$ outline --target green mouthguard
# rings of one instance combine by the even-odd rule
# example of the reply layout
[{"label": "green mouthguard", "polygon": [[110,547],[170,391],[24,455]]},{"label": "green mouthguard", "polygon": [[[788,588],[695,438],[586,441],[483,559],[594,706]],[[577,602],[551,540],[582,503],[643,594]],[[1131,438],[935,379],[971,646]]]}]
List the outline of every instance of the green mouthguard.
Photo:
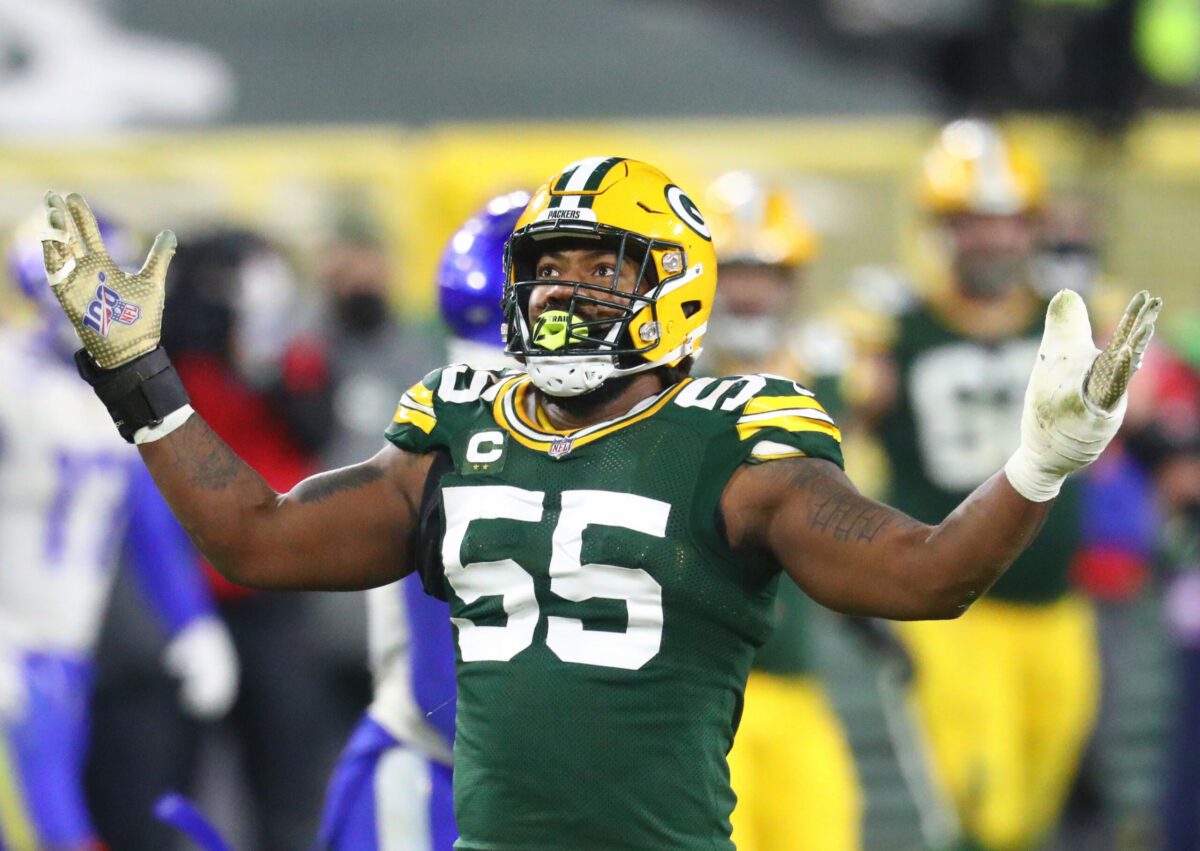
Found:
[{"label": "green mouthguard", "polygon": [[[551,351],[562,349],[570,345],[578,345],[581,341],[577,339],[572,339],[570,332],[573,325],[577,328],[582,324],[579,319],[566,311],[560,310],[551,310],[545,312],[538,317],[533,333],[533,341],[536,346]],[[575,332],[579,337],[586,334],[580,329]]]}]

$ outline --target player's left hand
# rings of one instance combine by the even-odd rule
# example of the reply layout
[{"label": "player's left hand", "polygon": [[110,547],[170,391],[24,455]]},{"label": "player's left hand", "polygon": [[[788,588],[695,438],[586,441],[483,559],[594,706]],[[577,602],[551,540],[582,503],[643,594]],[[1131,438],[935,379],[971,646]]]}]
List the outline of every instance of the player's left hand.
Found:
[{"label": "player's left hand", "polygon": [[47,227],[42,236],[43,254],[48,280],[54,293],[94,361],[103,369],[112,369],[154,349],[160,338],[167,269],[176,247],[176,238],[170,230],[159,233],[142,269],[135,274],[127,274],[114,263],[105,246],[95,217],[80,194],[70,194],[64,199],[52,191],[44,197]]},{"label": "player's left hand", "polygon": [[175,636],[166,649],[164,660],[166,669],[181,680],[180,700],[185,710],[199,720],[215,720],[225,715],[232,706],[237,694],[239,677],[239,667],[235,648],[223,623],[214,617],[200,617],[189,624]]},{"label": "player's left hand", "polygon": [[1066,476],[1094,461],[1117,433],[1125,412],[1127,385],[1140,365],[1163,302],[1143,291],[1135,295],[1107,346],[1102,352],[1094,346],[1088,312],[1081,297],[1071,290],[1062,290],[1051,300],[1047,313],[1043,338],[1025,396],[1021,425],[1021,445],[1004,467],[1009,481],[1022,496],[1039,503],[1056,497]]}]

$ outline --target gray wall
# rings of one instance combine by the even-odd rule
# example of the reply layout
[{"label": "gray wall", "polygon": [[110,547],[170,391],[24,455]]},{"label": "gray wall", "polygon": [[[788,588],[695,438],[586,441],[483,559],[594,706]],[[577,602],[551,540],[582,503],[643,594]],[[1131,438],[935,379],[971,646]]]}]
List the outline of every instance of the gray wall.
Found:
[{"label": "gray wall", "polygon": [[736,10],[673,0],[557,0],[347,0],[338,3],[327,0],[113,0],[112,7],[125,26],[205,45],[223,57],[237,77],[237,97],[228,121],[254,123],[325,121],[422,123],[452,119],[470,120],[575,117],[885,113],[925,111],[936,106],[933,95],[916,80],[823,46],[801,26],[784,29]]}]

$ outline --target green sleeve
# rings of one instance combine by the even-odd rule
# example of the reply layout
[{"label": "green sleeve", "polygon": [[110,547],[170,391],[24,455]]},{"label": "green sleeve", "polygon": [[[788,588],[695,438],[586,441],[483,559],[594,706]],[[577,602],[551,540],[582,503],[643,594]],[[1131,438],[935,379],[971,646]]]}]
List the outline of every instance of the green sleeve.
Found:
[{"label": "green sleeve", "polygon": [[741,410],[737,422],[738,437],[746,447],[746,463],[757,463],[791,457],[813,457],[828,460],[844,468],[841,446],[841,433],[835,422],[811,391],[794,381],[771,377],[763,388],[748,401]]},{"label": "green sleeve", "polygon": [[436,391],[441,379],[441,368],[431,372],[420,382],[412,386],[402,395],[392,422],[385,432],[386,439],[402,450],[415,453],[425,453],[431,451],[439,445],[437,439],[438,412],[435,403]]}]

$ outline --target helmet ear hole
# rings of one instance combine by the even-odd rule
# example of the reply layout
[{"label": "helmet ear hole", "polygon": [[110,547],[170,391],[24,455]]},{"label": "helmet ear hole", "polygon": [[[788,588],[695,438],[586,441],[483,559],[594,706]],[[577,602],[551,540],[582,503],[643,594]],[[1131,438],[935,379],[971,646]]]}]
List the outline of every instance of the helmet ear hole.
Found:
[{"label": "helmet ear hole", "polygon": [[702,302],[698,300],[691,300],[682,303],[681,308],[685,318],[689,318],[699,311],[702,306]]}]

